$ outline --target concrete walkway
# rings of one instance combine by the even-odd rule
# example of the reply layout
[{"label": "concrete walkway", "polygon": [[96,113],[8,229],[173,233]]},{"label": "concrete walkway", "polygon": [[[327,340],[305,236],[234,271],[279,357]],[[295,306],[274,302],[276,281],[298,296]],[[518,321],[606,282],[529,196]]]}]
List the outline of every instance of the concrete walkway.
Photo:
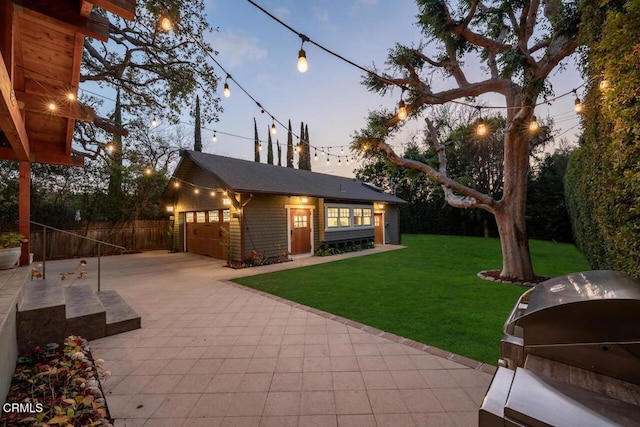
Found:
[{"label": "concrete walkway", "polygon": [[[116,426],[407,426],[476,426],[478,409],[491,378],[491,368],[463,358],[458,360],[477,369],[451,361],[453,355],[342,319],[227,282],[232,278],[331,261],[364,253],[327,257],[309,257],[282,264],[239,270],[225,268],[222,261],[185,253],[158,252],[102,258],[102,289],[116,289],[142,316],[142,329],[92,341],[94,357],[104,359],[112,377],[103,383],[111,415],[116,419]],[[384,246],[365,252],[370,253],[399,248]],[[60,261],[47,266],[54,271]],[[89,271],[95,260],[89,259]]]}]

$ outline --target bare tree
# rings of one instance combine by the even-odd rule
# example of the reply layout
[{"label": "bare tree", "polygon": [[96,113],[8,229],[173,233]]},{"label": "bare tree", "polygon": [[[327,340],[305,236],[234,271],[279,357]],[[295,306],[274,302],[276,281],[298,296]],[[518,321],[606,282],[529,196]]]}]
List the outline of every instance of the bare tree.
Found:
[{"label": "bare tree", "polygon": [[[454,207],[483,209],[494,215],[501,240],[503,263],[500,277],[525,281],[535,278],[530,256],[525,220],[528,169],[531,150],[540,140],[528,132],[538,98],[551,93],[547,80],[550,73],[579,46],[579,29],[580,15],[576,1],[546,0],[508,0],[501,2],[472,0],[468,2],[455,2],[455,11],[444,0],[416,0],[419,8],[418,23],[423,32],[438,49],[436,57],[426,54],[426,47],[432,45],[409,46],[396,45],[388,56],[389,72],[382,75],[370,73],[364,82],[370,90],[384,95],[391,87],[402,87],[409,117],[420,117],[429,106],[471,98],[494,92],[504,98],[505,115],[503,185],[502,197],[497,199],[454,180],[447,175],[447,160],[440,133],[440,123],[426,118],[429,139],[437,151],[439,163],[437,167],[398,156],[386,140],[402,126],[403,121],[392,111],[374,111],[369,114],[368,127],[355,133],[353,147],[368,155],[384,154],[395,164],[422,171],[442,186],[448,203]],[[468,70],[463,67],[464,61],[478,59],[484,62],[485,68],[471,67],[474,72],[484,72],[477,82],[469,81]],[[436,72],[455,82],[455,87],[434,91],[430,82]]]}]

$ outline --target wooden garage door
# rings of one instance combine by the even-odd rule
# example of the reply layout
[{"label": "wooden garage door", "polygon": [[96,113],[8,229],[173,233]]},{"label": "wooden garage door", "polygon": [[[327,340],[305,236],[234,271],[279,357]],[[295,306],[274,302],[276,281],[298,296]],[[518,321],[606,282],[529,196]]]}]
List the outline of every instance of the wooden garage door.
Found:
[{"label": "wooden garage door", "polygon": [[186,221],[187,251],[193,253],[210,256],[216,258],[225,259],[225,248],[222,242],[229,235],[222,230],[228,231],[228,224],[230,220],[230,213],[228,209],[220,209],[218,210],[191,212],[186,213]]}]

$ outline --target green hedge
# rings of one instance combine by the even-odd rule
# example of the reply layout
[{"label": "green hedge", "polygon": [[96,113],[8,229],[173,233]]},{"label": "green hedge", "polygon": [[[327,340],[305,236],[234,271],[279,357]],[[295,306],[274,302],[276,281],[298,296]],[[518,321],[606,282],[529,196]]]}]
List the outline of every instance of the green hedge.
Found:
[{"label": "green hedge", "polygon": [[[577,246],[585,255],[593,268],[608,268],[623,271],[640,279],[640,72],[640,43],[637,38],[640,33],[640,2],[630,0],[625,2],[611,2],[601,6],[607,8],[606,13],[601,8],[588,11],[593,19],[584,20],[593,26],[592,39],[587,42],[589,47],[588,64],[592,80],[585,99],[584,132],[580,147],[572,153],[565,180],[566,196]],[[597,33],[597,21],[603,22],[601,33]],[[607,88],[600,87],[603,80],[608,84]]]}]

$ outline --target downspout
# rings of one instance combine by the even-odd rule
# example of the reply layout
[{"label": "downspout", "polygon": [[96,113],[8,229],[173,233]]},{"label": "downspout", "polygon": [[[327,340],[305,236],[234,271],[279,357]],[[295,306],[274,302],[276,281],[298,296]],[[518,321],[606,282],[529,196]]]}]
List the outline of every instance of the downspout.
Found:
[{"label": "downspout", "polygon": [[241,222],[241,258],[240,262],[242,263],[244,261],[245,251],[245,220],[244,209],[247,204],[253,199],[253,194],[251,193],[248,198],[241,206],[240,216]]}]

